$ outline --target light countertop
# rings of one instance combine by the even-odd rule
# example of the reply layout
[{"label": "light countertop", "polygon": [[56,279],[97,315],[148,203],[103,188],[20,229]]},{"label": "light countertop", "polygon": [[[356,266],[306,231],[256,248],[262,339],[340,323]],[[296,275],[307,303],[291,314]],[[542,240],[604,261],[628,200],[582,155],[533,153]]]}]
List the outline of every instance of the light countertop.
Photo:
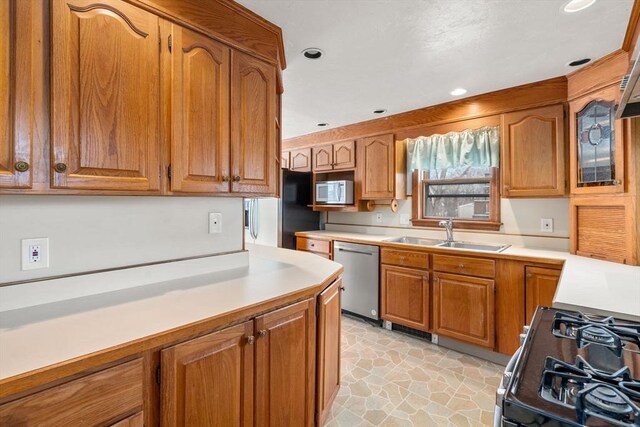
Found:
[{"label": "light countertop", "polygon": [[[341,265],[309,253],[248,244],[248,265],[222,270],[218,267],[227,255],[215,256],[197,260],[196,275],[181,277],[168,275],[171,279],[142,285],[105,291],[92,295],[86,295],[0,311],[0,380],[137,340],[203,320],[239,310],[319,286],[342,271]],[[130,271],[129,275],[152,276],[154,268],[179,270],[192,261],[181,261],[170,265],[140,267],[143,271]],[[120,271],[75,277],[75,282],[84,280],[87,286],[94,280],[108,282],[109,274],[124,274]],[[7,287],[4,294],[33,291],[30,286],[47,286],[45,282]],[[212,265],[208,273],[204,273],[208,262]]]},{"label": "light countertop", "polygon": [[[564,260],[562,272],[553,302],[555,307],[573,310],[580,310],[594,314],[611,315],[640,322],[640,267],[620,264],[573,255],[566,252],[533,249],[515,246],[511,246],[499,253],[443,248],[436,248],[440,251],[458,251],[496,257],[510,257],[538,259]],[[365,243],[378,243],[397,236],[389,235],[379,235],[327,230],[295,233],[306,236]]]}]

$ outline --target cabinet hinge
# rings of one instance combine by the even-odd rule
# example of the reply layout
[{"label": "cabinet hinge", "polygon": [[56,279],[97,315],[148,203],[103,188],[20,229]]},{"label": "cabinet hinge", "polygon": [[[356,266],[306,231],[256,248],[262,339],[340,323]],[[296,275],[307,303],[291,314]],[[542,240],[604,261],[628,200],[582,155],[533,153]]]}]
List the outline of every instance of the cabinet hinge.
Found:
[{"label": "cabinet hinge", "polygon": [[167,169],[167,176],[170,181],[172,177],[172,168],[170,164]]},{"label": "cabinet hinge", "polygon": [[171,33],[168,37],[168,46],[169,52],[172,52],[172,37]]},{"label": "cabinet hinge", "polygon": [[161,383],[161,369],[159,365],[156,370],[156,382],[159,386]]}]

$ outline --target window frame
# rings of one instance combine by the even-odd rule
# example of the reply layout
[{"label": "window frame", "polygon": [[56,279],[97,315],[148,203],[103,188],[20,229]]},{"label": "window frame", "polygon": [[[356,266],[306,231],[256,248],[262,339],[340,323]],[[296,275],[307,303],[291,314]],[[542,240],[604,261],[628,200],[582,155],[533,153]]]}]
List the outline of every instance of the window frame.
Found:
[{"label": "window frame", "polygon": [[490,176],[485,178],[481,177],[467,178],[433,179],[428,178],[428,171],[422,170],[414,170],[412,174],[412,187],[414,191],[412,193],[412,224],[415,226],[437,227],[439,222],[445,218],[443,217],[425,216],[424,207],[426,187],[430,184],[435,184],[476,183],[486,180],[489,184],[490,189],[489,194],[490,214],[488,219],[453,219],[454,227],[461,229],[470,229],[498,231],[502,224],[500,218],[500,192],[499,181],[500,171],[498,167],[493,167]]}]

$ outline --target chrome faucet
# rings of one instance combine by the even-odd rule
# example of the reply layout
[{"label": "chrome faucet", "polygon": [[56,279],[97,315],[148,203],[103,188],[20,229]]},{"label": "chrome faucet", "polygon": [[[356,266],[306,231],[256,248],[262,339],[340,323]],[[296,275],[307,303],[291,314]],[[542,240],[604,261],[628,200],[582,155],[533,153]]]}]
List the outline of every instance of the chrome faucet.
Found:
[{"label": "chrome faucet", "polygon": [[446,242],[452,242],[454,241],[453,234],[453,222],[452,218],[449,218],[445,220],[441,220],[438,224],[440,226],[445,228],[446,234]]}]

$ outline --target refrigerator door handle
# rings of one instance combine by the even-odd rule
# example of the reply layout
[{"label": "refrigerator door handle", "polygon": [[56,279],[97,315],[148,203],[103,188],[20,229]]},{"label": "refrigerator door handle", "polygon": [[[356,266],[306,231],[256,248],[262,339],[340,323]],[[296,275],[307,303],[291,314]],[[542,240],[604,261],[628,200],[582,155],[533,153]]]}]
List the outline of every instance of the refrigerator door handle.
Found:
[{"label": "refrigerator door handle", "polygon": [[259,226],[258,222],[259,214],[259,208],[258,199],[251,199],[251,205],[250,212],[251,212],[250,219],[250,233],[255,243],[259,234]]}]

